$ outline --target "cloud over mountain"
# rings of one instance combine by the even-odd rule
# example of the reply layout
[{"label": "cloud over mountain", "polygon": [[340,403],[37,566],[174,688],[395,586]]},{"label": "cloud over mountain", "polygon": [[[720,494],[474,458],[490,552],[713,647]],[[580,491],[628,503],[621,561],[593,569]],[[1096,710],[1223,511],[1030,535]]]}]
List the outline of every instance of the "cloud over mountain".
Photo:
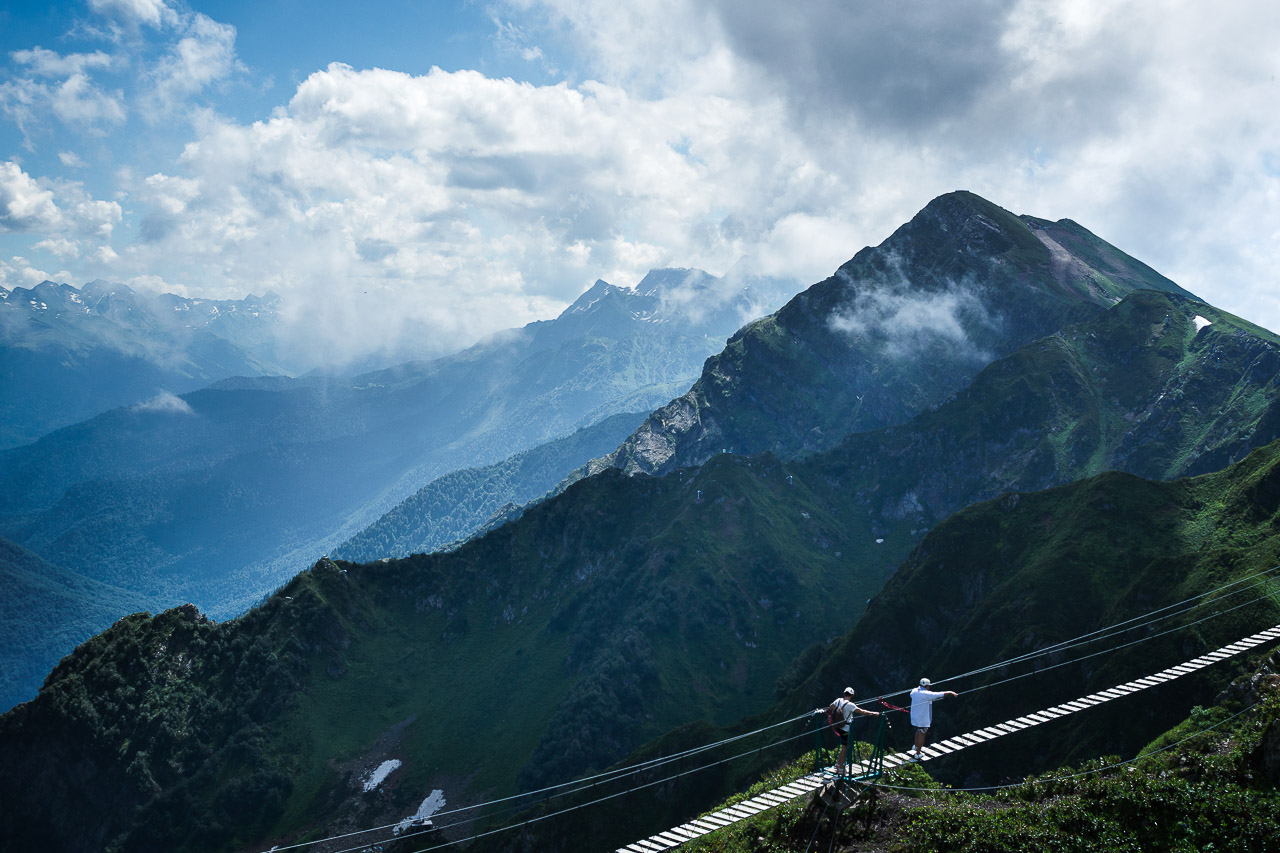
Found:
[{"label": "cloud over mountain", "polygon": [[655,266],[696,266],[721,275],[739,263],[754,273],[816,280],[941,192],[966,187],[1015,209],[1078,217],[1208,299],[1280,328],[1280,298],[1268,284],[1280,253],[1274,227],[1280,196],[1280,116],[1259,106],[1277,100],[1279,8],[1240,0],[1171,15],[1155,4],[996,0],[970,4],[808,3],[792,8],[759,2],[500,0],[484,10],[492,48],[529,72],[524,78],[452,62],[427,70],[338,62],[292,69],[284,95],[253,109],[237,109],[262,72],[243,57],[238,28],[192,8],[151,0],[94,0],[69,49],[23,45],[11,54],[0,84],[0,108],[30,147],[60,133],[56,154],[9,164],[44,191],[71,192],[58,170],[86,172],[84,151],[138,130],[167,142],[80,189],[84,201],[118,204],[124,227],[95,245],[61,232],[44,234],[13,212],[3,256],[5,285],[28,284],[16,271],[66,263],[73,279],[103,278],[222,298],[273,288],[293,310],[298,338],[332,361],[406,334],[446,351],[483,334],[556,313],[598,277],[630,283]]}]

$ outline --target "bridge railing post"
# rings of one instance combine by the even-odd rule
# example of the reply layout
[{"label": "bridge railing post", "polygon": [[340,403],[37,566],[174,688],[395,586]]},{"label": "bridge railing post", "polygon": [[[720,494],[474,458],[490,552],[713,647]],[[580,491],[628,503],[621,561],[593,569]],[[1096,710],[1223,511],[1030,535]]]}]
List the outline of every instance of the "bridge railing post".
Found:
[{"label": "bridge railing post", "polygon": [[819,713],[815,712],[812,716],[814,728],[814,772],[817,773],[821,771],[822,767],[822,724]]}]

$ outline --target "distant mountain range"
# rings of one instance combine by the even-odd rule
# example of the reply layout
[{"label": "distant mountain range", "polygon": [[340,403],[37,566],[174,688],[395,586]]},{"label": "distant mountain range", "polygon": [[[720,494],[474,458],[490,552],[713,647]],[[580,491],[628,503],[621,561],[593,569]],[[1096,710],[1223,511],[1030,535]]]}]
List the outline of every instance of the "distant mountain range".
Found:
[{"label": "distant mountain range", "polygon": [[[79,648],[51,674],[39,697],[0,718],[0,795],[19,805],[0,827],[0,842],[52,839],[67,849],[186,850],[258,848],[400,819],[436,788],[454,807],[604,768],[660,737],[664,750],[689,745],[713,725],[769,711],[812,707],[851,679],[863,689],[988,662],[1012,648],[1033,648],[1221,584],[1275,558],[1279,338],[1205,304],[1076,225],[1014,216],[966,192],[936,200],[881,247],[860,252],[843,275],[820,283],[736,336],[705,368],[688,405],[664,408],[606,466],[453,551],[361,564],[321,560],[240,619],[213,625],[191,607],[123,621]],[[698,808],[698,786],[582,824],[573,836],[521,836],[530,849],[594,849],[636,823]],[[307,432],[318,389],[287,387],[307,405],[285,411],[262,381],[206,392],[262,395],[230,401],[265,406],[273,432]],[[328,392],[345,417],[372,411],[400,385],[403,371]],[[340,468],[337,456],[315,458],[327,475],[312,486],[329,500],[346,500],[368,466]],[[1195,648],[1275,609],[1264,602],[1181,640]],[[393,757],[403,764],[375,798],[361,792],[362,774]],[[370,464],[415,421],[402,419],[366,436]],[[1120,741],[1160,732],[1156,712],[1127,722]],[[44,765],[46,756],[75,755],[91,772],[71,774]],[[251,528],[252,491],[223,493]],[[1098,683],[1111,669],[1076,670],[1061,688]],[[208,421],[219,409],[190,394],[181,399]],[[1164,484],[1150,480],[1211,471],[1234,462],[1224,473]],[[99,457],[126,456],[90,430]],[[148,492],[125,494],[139,510],[156,504]],[[1037,687],[1015,697],[1028,703],[1057,693]],[[506,401],[525,382],[495,383]],[[1082,752],[1114,741],[1080,736]],[[962,713],[990,711],[985,693]],[[187,456],[202,444],[194,433],[182,437]],[[27,471],[6,457],[0,473]],[[485,714],[514,702],[519,713]]]},{"label": "distant mountain range", "polygon": [[[632,290],[598,282],[557,318],[502,333],[448,358],[412,363],[355,377],[237,377],[182,395],[164,394],[50,433],[33,444],[0,452],[0,535],[66,569],[128,591],[153,610],[191,600],[220,618],[237,615],[313,560],[359,532],[425,484],[453,470],[490,464],[622,413],[648,411],[689,385],[701,365],[763,300],[776,297],[777,281],[728,280],[689,270],[656,270]],[[71,647],[57,644],[27,649],[47,668]],[[530,468],[523,473],[558,480],[591,455],[582,451],[552,475]],[[529,487],[517,470],[512,496],[540,495],[546,486]],[[458,538],[474,529],[457,526],[442,541]],[[132,315],[140,310],[130,303],[120,311]]]},{"label": "distant mountain range", "polygon": [[0,405],[0,449],[31,442],[54,429],[67,426],[113,408],[144,402],[163,393],[182,394],[232,376],[287,373],[276,346],[279,297],[271,293],[234,300],[189,299],[172,294],[154,295],[139,293],[122,284],[94,280],[82,288],[46,281],[32,288],[18,288],[0,295]]}]

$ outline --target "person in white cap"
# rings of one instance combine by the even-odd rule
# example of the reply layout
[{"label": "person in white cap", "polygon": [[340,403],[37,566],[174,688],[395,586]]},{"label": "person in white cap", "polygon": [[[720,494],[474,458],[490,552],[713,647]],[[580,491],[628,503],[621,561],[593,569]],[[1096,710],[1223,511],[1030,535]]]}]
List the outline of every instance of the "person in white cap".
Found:
[{"label": "person in white cap", "polygon": [[956,697],[960,694],[953,691],[930,691],[931,681],[927,678],[921,678],[918,687],[911,691],[910,719],[914,732],[914,749],[908,752],[911,760],[920,761],[925,740],[932,723],[932,703],[946,697]]},{"label": "person in white cap", "polygon": [[846,687],[842,696],[836,699],[827,709],[829,716],[834,720],[833,725],[841,744],[835,765],[838,773],[844,766],[844,761],[849,739],[850,724],[855,714],[866,716],[880,716],[879,712],[863,710],[852,701],[855,694],[853,687]]}]

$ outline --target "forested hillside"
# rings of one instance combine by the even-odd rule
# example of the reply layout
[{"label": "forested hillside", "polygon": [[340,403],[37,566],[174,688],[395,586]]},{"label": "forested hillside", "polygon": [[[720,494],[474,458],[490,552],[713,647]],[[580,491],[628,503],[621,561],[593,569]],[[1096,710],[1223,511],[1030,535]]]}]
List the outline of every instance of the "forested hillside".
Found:
[{"label": "forested hillside", "polygon": [[[854,627],[817,657],[774,708],[727,728],[691,727],[671,734],[618,762],[627,766],[736,735],[826,704],[850,683],[865,697],[882,694],[899,706],[922,675],[961,695],[936,707],[933,741],[988,726],[1164,669],[1280,622],[1280,443],[1272,443],[1222,472],[1164,483],[1111,472],[1039,493],[1013,493],[963,510],[936,527],[904,563]],[[928,772],[946,784],[964,787],[992,785],[1110,754],[1132,756],[1199,706],[1211,706],[1246,661],[1232,660],[1147,690],[929,763]],[[759,750],[725,766],[649,790],[643,802],[604,803],[525,833],[513,848],[499,839],[484,849],[575,850],[584,835],[616,847],[680,823],[754,781],[756,774],[778,763],[777,750]],[[731,748],[660,769],[623,784],[642,783],[743,751]],[[1095,632],[1097,640],[993,670],[989,666]],[[903,750],[910,745],[910,728],[894,717],[889,746]],[[748,748],[788,737],[797,726],[744,742]],[[961,816],[947,812],[933,830]],[[811,747],[807,738],[792,750]]]},{"label": "forested hillside", "polygon": [[618,414],[566,437],[520,453],[491,466],[458,470],[437,478],[391,510],[373,524],[331,552],[335,558],[359,562],[429,552],[469,537],[507,510],[513,510],[544,495],[560,482],[564,473],[612,449],[631,432],[647,413]]}]

